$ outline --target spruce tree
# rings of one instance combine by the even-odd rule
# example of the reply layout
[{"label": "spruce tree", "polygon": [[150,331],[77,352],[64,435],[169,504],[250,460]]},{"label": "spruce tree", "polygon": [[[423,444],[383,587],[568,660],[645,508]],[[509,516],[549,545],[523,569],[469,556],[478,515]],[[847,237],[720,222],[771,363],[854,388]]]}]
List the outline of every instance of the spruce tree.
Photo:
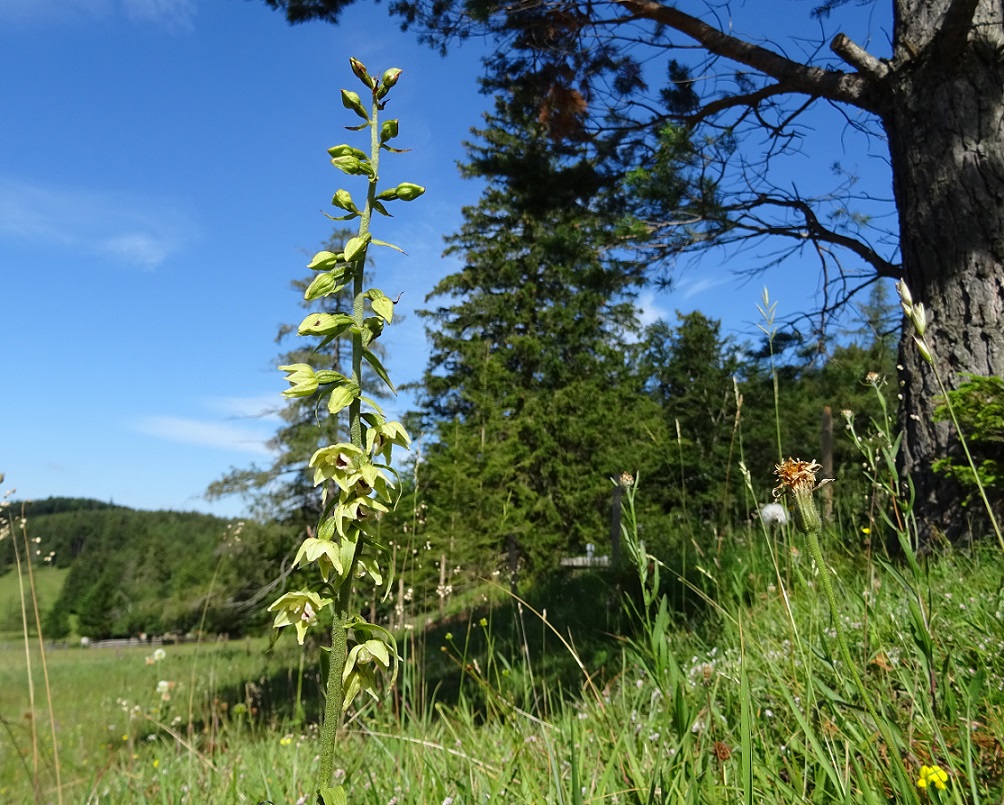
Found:
[{"label": "spruce tree", "polygon": [[429,501],[426,536],[455,562],[476,571],[496,567],[511,535],[535,572],[555,566],[561,555],[607,539],[611,475],[636,469],[651,441],[643,432],[643,422],[654,417],[632,363],[639,330],[632,298],[645,266],[619,247],[617,221],[621,211],[618,179],[600,170],[575,144],[559,144],[546,136],[543,125],[511,96],[500,95],[476,142],[469,143],[464,175],[489,182],[478,205],[464,209],[465,220],[459,232],[449,238],[447,253],[462,258],[463,268],[439,282],[427,300],[440,300],[440,305],[420,313],[427,321],[433,351],[422,384],[429,440],[421,480]]},{"label": "spruce tree", "polygon": [[[661,460],[656,476],[659,502],[665,510],[723,524],[734,512],[726,510],[726,504],[741,497],[739,474],[731,470],[739,455],[734,435],[736,406],[734,379],[740,368],[739,351],[732,339],[721,335],[721,323],[696,311],[686,314],[677,312],[678,322],[674,327],[661,320],[647,327],[644,340],[643,366],[649,394],[659,404],[671,444],[661,455]],[[725,486],[726,478],[732,481],[730,491]]]}]

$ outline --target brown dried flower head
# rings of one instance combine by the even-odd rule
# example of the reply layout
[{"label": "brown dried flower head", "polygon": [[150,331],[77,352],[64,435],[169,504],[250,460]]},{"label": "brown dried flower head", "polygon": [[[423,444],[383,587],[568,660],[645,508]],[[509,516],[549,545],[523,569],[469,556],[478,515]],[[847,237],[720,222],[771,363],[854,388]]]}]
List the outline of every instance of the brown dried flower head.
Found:
[{"label": "brown dried flower head", "polygon": [[816,474],[822,467],[814,461],[804,461],[800,459],[787,458],[781,464],[776,465],[775,472],[778,478],[778,483],[773,492],[773,496],[777,498],[789,491],[793,493],[800,492],[811,492],[817,487],[816,480]]}]

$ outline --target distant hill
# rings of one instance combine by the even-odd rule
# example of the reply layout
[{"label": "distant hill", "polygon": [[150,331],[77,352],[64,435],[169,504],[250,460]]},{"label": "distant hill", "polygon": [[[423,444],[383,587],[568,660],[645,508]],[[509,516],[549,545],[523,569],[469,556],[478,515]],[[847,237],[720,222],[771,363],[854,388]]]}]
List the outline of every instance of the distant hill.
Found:
[{"label": "distant hill", "polygon": [[115,508],[126,508],[110,502],[105,502],[87,498],[50,497],[44,500],[19,502],[15,500],[11,505],[11,510],[20,515],[23,506],[27,516],[36,516],[66,512]]},{"label": "distant hill", "polygon": [[[275,556],[282,557],[282,540],[273,527],[249,524],[238,531],[234,522],[198,512],[142,511],[90,499],[52,498],[25,504],[28,540],[33,563],[67,569],[61,593],[45,617],[44,630],[49,637],[62,637],[71,631],[94,638],[197,629],[205,610],[207,630],[237,632],[245,628],[249,613],[256,622],[261,617],[241,605],[278,573],[278,561],[269,563],[267,546],[272,545]],[[14,538],[0,541],[0,576],[15,568],[14,546],[23,547],[23,539],[16,526]],[[21,513],[21,504],[13,503],[8,511],[16,518]]]}]

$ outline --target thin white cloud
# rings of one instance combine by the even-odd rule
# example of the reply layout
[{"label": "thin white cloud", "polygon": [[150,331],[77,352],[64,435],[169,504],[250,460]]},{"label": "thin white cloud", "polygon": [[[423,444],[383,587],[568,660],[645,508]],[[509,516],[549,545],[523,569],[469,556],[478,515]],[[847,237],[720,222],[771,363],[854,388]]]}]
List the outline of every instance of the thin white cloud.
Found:
[{"label": "thin white cloud", "polygon": [[166,243],[151,235],[139,232],[117,235],[107,239],[98,245],[99,250],[104,251],[126,262],[149,268],[153,268],[162,263],[168,256],[168,249]]},{"label": "thin white cloud", "polygon": [[253,418],[263,421],[274,422],[279,420],[278,411],[284,406],[286,401],[279,392],[281,377],[277,371],[276,376],[276,393],[251,396],[218,396],[206,398],[204,402],[209,409],[235,418]]},{"label": "thin white cloud", "polygon": [[194,27],[195,5],[195,0],[120,0],[126,17],[131,21],[141,23],[154,23],[175,30],[190,30]]},{"label": "thin white cloud", "polygon": [[655,298],[655,294],[651,291],[645,291],[639,295],[636,303],[639,313],[639,322],[643,327],[647,327],[657,321],[668,317],[668,312],[656,303]]},{"label": "thin white cloud", "polygon": [[0,21],[14,24],[34,26],[58,24],[74,24],[94,22],[105,22],[110,18],[121,16],[134,24],[153,24],[173,31],[192,30],[196,11],[197,0],[0,0]]},{"label": "thin white cloud", "polygon": [[192,221],[175,206],[159,199],[91,189],[50,185],[0,176],[0,238],[11,238],[65,247],[101,256],[109,256],[122,263],[146,269],[154,269],[183,248],[195,235],[196,228]]},{"label": "thin white cloud", "polygon": [[261,433],[253,429],[232,424],[169,416],[147,416],[138,420],[134,426],[137,431],[160,439],[203,447],[243,452],[259,455],[270,455],[264,443],[265,439]]},{"label": "thin white cloud", "polygon": [[681,281],[677,289],[681,295],[683,299],[690,299],[700,294],[724,284],[730,281],[730,276],[722,276],[713,277],[704,277],[700,279]]}]

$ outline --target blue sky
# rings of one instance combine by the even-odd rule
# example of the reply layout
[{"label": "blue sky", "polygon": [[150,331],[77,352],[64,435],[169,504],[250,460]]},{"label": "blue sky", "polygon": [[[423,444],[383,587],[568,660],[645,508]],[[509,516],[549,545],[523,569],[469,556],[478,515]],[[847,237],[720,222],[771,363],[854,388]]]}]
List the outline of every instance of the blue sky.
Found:
[{"label": "blue sky", "polygon": [[[277,422],[263,413],[281,403],[282,377],[274,368],[278,325],[300,319],[297,295],[288,288],[332,227],[322,215],[335,189],[354,186],[328,164],[326,148],[353,137],[340,127],[353,122],[339,102],[338,90],[355,84],[346,63],[353,54],[376,73],[394,65],[405,71],[386,112],[402,121],[399,144],[412,152],[383,160],[382,184],[413,181],[429,188],[422,200],[395,208],[395,218],[374,233],[406,248],[407,258],[382,249],[375,268],[378,286],[392,297],[404,292],[398,310],[406,317],[385,336],[391,374],[398,383],[418,379],[428,353],[420,321],[412,314],[438,279],[457,266],[441,257],[443,236],[458,229],[461,207],[477,200],[479,186],[458,179],[461,143],[489,102],[478,94],[479,44],[469,42],[443,59],[388,22],[385,7],[362,2],[347,11],[339,28],[318,24],[291,27],[257,0],[0,0],[0,274],[3,303],[0,326],[8,366],[0,383],[0,470],[18,497],[87,496],[140,508],[196,509],[239,517],[243,507],[238,499],[209,504],[200,495],[230,467],[269,461],[264,444]],[[761,283],[740,283],[718,257],[688,268],[672,293],[643,297],[648,317],[700,308],[742,337],[753,332]],[[794,266],[765,278],[784,315],[810,305],[817,281],[812,266]],[[806,4],[775,0],[773,10],[805,14]],[[805,163],[806,174],[824,170],[822,161]],[[845,132],[823,149],[843,149]]]}]

